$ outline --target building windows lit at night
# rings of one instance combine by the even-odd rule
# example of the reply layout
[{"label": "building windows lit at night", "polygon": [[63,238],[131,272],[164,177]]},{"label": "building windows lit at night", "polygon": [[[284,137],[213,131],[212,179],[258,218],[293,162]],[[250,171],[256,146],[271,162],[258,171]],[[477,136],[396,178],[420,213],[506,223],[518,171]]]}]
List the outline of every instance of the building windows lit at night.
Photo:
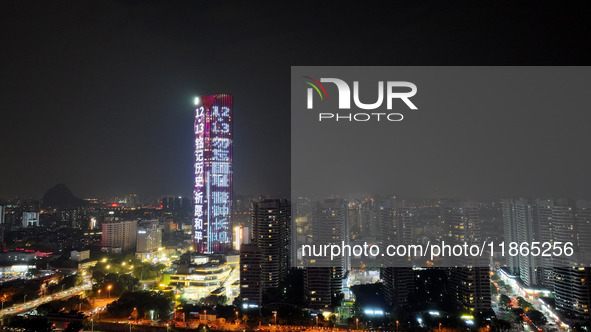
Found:
[{"label": "building windows lit at night", "polygon": [[232,232],[231,228],[232,202],[232,99],[232,95],[222,94],[206,96],[201,96],[195,99],[195,164],[194,168],[195,172],[194,200],[195,204],[193,241],[196,251],[203,253],[223,253],[232,250]]}]

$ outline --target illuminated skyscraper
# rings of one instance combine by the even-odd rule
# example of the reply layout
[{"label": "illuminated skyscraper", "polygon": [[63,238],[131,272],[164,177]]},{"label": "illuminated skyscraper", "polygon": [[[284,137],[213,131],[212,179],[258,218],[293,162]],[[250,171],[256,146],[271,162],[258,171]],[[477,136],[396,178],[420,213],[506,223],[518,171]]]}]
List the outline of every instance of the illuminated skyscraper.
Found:
[{"label": "illuminated skyscraper", "polygon": [[222,253],[232,250],[232,234],[231,230],[232,198],[232,96],[225,94],[198,97],[195,101],[195,158],[194,173],[195,177],[194,198],[195,207],[194,212],[194,246],[197,251],[203,253]]}]

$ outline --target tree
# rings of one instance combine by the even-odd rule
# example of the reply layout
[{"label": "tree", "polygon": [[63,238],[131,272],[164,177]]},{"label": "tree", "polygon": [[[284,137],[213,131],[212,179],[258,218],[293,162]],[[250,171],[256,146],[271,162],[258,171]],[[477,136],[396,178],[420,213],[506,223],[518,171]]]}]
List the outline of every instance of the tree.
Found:
[{"label": "tree", "polygon": [[520,323],[522,319],[514,310],[510,310],[507,314],[506,316],[506,320],[510,322],[516,323]]},{"label": "tree", "polygon": [[511,313],[513,313],[512,317],[514,318],[515,322],[519,323],[523,322],[523,320],[524,310],[520,308],[513,308],[512,310],[511,308]]},{"label": "tree", "polygon": [[499,296],[499,305],[506,308],[510,306],[511,300],[507,295],[503,294]]},{"label": "tree", "polygon": [[496,296],[498,293],[498,291],[495,285],[491,283],[490,286],[490,291],[492,296]]},{"label": "tree", "polygon": [[496,327],[498,331],[509,331],[511,328],[511,322],[506,320],[500,319],[496,320],[495,320],[494,324]]},{"label": "tree", "polygon": [[82,322],[78,321],[73,321],[69,323],[64,331],[65,332],[77,332],[83,329],[83,325]]},{"label": "tree", "polygon": [[522,297],[518,297],[517,299],[519,307],[523,309],[524,309],[525,312],[527,312],[533,309],[533,305],[527,301]]},{"label": "tree", "polygon": [[0,295],[0,301],[3,302],[11,302],[16,292],[13,288],[9,288],[5,289],[2,289]]},{"label": "tree", "polygon": [[227,299],[225,295],[219,296],[214,295],[210,295],[200,300],[200,303],[205,306],[209,306],[224,305]]},{"label": "tree", "polygon": [[32,317],[26,318],[22,316],[13,316],[10,320],[8,324],[11,328],[23,329],[28,332],[51,332],[52,328],[46,317]]},{"label": "tree", "polygon": [[528,315],[528,316],[533,323],[538,326],[543,325],[547,323],[547,320],[544,314],[541,312],[537,310],[532,310]]},{"label": "tree", "polygon": [[151,310],[155,310],[159,315],[160,317],[164,317],[167,319],[172,309],[172,301],[171,297],[165,294],[161,294],[150,292],[124,292],[118,300],[111,303],[107,306],[107,312],[113,317],[129,317],[134,310],[135,307],[138,312],[138,317],[142,317]]}]

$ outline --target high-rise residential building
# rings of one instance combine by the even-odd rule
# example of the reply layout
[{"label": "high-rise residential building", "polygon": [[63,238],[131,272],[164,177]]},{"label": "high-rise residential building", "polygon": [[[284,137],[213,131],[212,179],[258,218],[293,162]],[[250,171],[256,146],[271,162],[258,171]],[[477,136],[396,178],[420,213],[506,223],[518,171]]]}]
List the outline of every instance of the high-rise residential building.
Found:
[{"label": "high-rise residential building", "polygon": [[[517,242],[517,230],[516,215],[515,217],[516,212],[515,201],[512,199],[507,199],[502,202],[503,219],[504,231],[504,239],[506,243]],[[506,263],[512,275],[519,275],[519,257],[515,256],[507,255],[506,259]]]},{"label": "high-rise residential building", "polygon": [[139,202],[137,194],[129,194],[126,198],[126,206],[130,208],[134,208],[139,207]]},{"label": "high-rise residential building", "polygon": [[156,220],[152,222],[148,222],[138,228],[137,233],[136,252],[141,253],[153,252],[162,246],[162,229]]},{"label": "high-rise residential building", "polygon": [[257,245],[250,243],[242,243],[240,250],[240,293],[239,298],[242,308],[245,309],[259,308],[262,303],[262,295],[263,287],[262,283],[263,279],[263,255],[261,250]]},{"label": "high-rise residential building", "polygon": [[[540,210],[536,202],[531,202],[526,199],[523,198],[519,199],[508,199],[503,201],[505,240],[506,243],[516,242],[517,243],[527,243],[540,242],[540,217],[544,218],[545,214]],[[526,255],[519,255],[512,257],[508,257],[508,264],[511,271],[514,275],[519,276],[526,286],[535,286],[543,284],[544,276],[543,277],[542,259],[540,256]]]},{"label": "high-rise residential building", "polygon": [[[535,215],[537,219],[539,228],[539,237],[541,242],[549,242],[553,241],[554,234],[554,230],[552,218],[552,206],[555,203],[550,199],[539,199],[535,200]],[[553,289],[554,279],[554,274],[553,270],[554,266],[554,258],[551,256],[542,256],[541,259],[542,278],[540,284],[550,289]]]},{"label": "high-rise residential building", "polygon": [[[379,207],[378,218],[380,229],[380,238],[383,244],[388,245],[408,245],[412,243],[412,234],[413,220],[414,216],[411,208],[407,206],[406,202],[392,197],[382,202]],[[384,291],[386,299],[390,305],[404,307],[408,305],[409,297],[414,287],[414,274],[411,266],[407,266],[404,262],[391,258],[385,260],[385,266],[381,270],[381,277],[384,287]]]},{"label": "high-rise residential building", "polygon": [[[342,255],[339,259],[330,260],[330,257],[316,257],[308,262],[304,272],[304,278],[305,298],[310,308],[319,309],[325,308],[330,306],[335,298],[342,292],[342,281],[349,269],[350,261],[350,257]],[[344,200],[340,199],[327,199],[317,203],[312,214],[312,234],[315,245],[324,245],[337,244],[335,245],[349,244],[348,213],[348,207]]]},{"label": "high-rise residential building", "polygon": [[447,239],[453,242],[461,243],[466,242],[478,242],[481,238],[481,229],[479,211],[480,213],[480,207],[478,203],[474,202],[454,200],[448,200],[441,203],[441,211],[442,223],[446,230]]},{"label": "high-rise residential building", "polygon": [[101,245],[108,250],[117,251],[130,251],[134,250],[136,245],[137,221],[133,220],[127,221],[116,221],[106,222],[102,224],[102,238]]},{"label": "high-rise residential building", "polygon": [[22,227],[24,228],[36,226],[38,227],[39,225],[39,216],[40,216],[39,212],[23,212],[22,221]]},{"label": "high-rise residential building", "polygon": [[576,205],[575,217],[576,221],[576,239],[578,247],[578,251],[581,253],[591,253],[591,200],[578,200],[575,205]]},{"label": "high-rise residential building", "polygon": [[305,298],[308,307],[314,309],[323,309],[331,306],[333,298],[342,291],[342,287],[338,287],[342,279],[341,275],[342,271],[340,268],[324,267],[305,267],[304,272],[304,278]]},{"label": "high-rise residential building", "polygon": [[575,203],[566,199],[555,200],[551,207],[553,231],[553,240],[560,243],[570,242],[574,244],[575,255],[568,257],[554,257],[553,262],[554,289],[556,309],[560,312],[570,321],[591,321],[591,268],[583,266],[589,262],[586,258],[590,246],[589,242],[590,212],[591,205],[589,201],[581,200]]},{"label": "high-rise residential building", "polygon": [[467,267],[450,268],[449,273],[447,291],[460,310],[468,310],[472,312],[484,312],[491,309],[490,280],[490,271],[489,267]]},{"label": "high-rise residential building", "polygon": [[577,244],[576,235],[575,207],[573,202],[567,199],[557,199],[551,207],[551,214],[553,229],[553,240],[563,243],[569,242]]},{"label": "high-rise residential building", "polygon": [[253,204],[253,237],[254,243],[260,248],[262,256],[262,289],[275,288],[279,286],[280,281],[284,280],[288,273],[291,261],[291,204],[289,200],[283,199],[266,199]]},{"label": "high-rise residential building", "polygon": [[591,319],[591,269],[586,267],[566,266],[561,265],[554,268],[554,274],[555,278],[554,287],[555,303],[557,311],[561,312],[568,320],[587,321]]},{"label": "high-rise residential building", "polygon": [[379,233],[379,225],[376,201],[373,197],[366,197],[361,199],[355,198],[348,200],[348,205],[349,213],[348,217],[350,233],[352,237],[372,237]]},{"label": "high-rise residential building", "polygon": [[412,243],[412,237],[414,217],[412,209],[403,201],[393,197],[386,200],[380,204],[378,217],[380,229],[380,238],[383,243],[390,244],[403,244],[407,245]]},{"label": "high-rise residential building", "polygon": [[[475,312],[482,312],[491,308],[490,283],[490,271],[488,266],[478,265],[473,265],[469,262],[461,260],[463,258],[456,258],[459,267],[449,269],[448,286],[448,293],[459,308],[465,310],[469,310]],[[466,242],[470,244],[481,240],[480,208],[478,203],[465,201],[444,201],[441,205],[441,211],[442,223],[447,229],[447,237],[450,242],[458,244]]]},{"label": "high-rise residential building", "polygon": [[384,289],[385,300],[392,306],[405,307],[409,305],[409,299],[415,286],[415,278],[413,268],[404,266],[389,266],[381,269],[380,274]]},{"label": "high-rise residential building", "polygon": [[194,205],[193,235],[195,249],[202,253],[223,253],[232,250],[232,224],[231,220],[232,212],[232,149],[233,145],[232,126],[232,115],[233,109],[232,96],[225,94],[196,97],[195,104],[194,142],[195,146],[194,169],[195,184],[194,189]]}]

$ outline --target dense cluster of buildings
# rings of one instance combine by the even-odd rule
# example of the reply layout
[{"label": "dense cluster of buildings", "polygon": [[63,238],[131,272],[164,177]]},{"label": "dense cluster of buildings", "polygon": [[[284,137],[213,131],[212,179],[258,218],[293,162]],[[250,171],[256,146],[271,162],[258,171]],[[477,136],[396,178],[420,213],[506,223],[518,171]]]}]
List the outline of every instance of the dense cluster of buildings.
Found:
[{"label": "dense cluster of buildings", "polygon": [[574,255],[520,255],[508,257],[507,262],[509,272],[519,278],[525,287],[549,290],[554,294],[555,307],[565,318],[575,321],[586,321],[591,320],[591,271],[588,266],[590,262],[588,254],[591,248],[591,201],[585,200],[572,201],[568,199],[538,199],[532,200],[521,198],[503,200],[503,211],[505,242],[528,243],[538,243],[542,250],[546,248],[544,244],[549,243],[548,247],[554,250],[554,244],[561,246],[566,243],[572,243]]}]

